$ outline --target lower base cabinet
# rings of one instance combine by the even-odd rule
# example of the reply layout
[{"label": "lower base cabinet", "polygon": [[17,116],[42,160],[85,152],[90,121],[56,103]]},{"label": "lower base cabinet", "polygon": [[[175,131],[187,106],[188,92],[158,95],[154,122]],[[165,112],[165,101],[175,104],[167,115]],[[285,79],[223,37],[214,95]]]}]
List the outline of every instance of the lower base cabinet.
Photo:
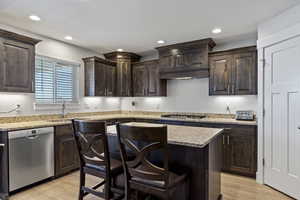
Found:
[{"label": "lower base cabinet", "polygon": [[257,131],[256,127],[232,127],[234,128],[225,129],[223,136],[223,172],[229,172],[234,173],[246,176],[255,177],[257,169]]},{"label": "lower base cabinet", "polygon": [[60,126],[56,126],[55,129],[55,176],[57,177],[65,174],[79,168],[79,156],[78,151],[76,147],[76,143],[73,134],[73,130],[71,125],[64,125]]}]

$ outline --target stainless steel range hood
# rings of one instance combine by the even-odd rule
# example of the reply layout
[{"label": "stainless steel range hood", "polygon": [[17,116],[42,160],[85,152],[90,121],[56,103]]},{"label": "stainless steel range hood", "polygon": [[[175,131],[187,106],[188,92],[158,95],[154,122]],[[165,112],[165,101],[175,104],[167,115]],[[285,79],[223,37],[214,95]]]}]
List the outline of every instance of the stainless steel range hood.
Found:
[{"label": "stainless steel range hood", "polygon": [[206,39],[189,42],[183,43],[160,47],[156,48],[159,52],[159,57],[160,79],[181,79],[204,78],[209,76],[209,67],[208,54],[212,49],[215,45],[215,42],[210,38]]}]

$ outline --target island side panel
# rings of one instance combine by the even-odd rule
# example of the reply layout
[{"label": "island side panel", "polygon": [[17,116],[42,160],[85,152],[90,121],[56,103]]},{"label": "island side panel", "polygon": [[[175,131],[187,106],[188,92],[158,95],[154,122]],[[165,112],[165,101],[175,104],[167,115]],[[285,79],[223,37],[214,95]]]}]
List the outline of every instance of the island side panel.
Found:
[{"label": "island side panel", "polygon": [[223,154],[222,151],[222,135],[220,135],[212,141],[209,145],[208,150],[208,159],[207,157],[208,163],[208,188],[209,194],[208,192],[209,198],[207,199],[217,200],[222,198],[221,191],[221,181],[222,159]]},{"label": "island side panel", "polygon": [[3,200],[8,199],[9,187],[8,168],[8,133],[6,132],[0,132],[0,144],[4,144],[5,145],[4,147],[0,147],[0,199]]},{"label": "island side panel", "polygon": [[[207,171],[208,162],[207,157],[208,159],[208,146],[201,148],[170,144],[170,158],[169,156],[170,167],[182,167],[186,168],[189,172],[189,181],[190,187],[189,185],[190,200],[208,200],[208,178],[207,174],[208,170]],[[174,196],[174,200],[181,200],[185,199],[184,196],[184,189],[180,188]]]}]

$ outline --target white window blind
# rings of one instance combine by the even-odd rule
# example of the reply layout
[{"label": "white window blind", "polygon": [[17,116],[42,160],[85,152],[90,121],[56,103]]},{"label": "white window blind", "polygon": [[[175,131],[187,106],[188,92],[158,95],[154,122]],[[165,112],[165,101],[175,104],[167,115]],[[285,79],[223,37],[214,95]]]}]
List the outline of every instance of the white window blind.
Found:
[{"label": "white window blind", "polygon": [[50,58],[41,56],[36,56],[35,79],[35,94],[37,103],[60,103],[64,101],[71,102],[77,102],[76,94],[75,79],[76,68],[78,65],[68,63],[68,62]]}]

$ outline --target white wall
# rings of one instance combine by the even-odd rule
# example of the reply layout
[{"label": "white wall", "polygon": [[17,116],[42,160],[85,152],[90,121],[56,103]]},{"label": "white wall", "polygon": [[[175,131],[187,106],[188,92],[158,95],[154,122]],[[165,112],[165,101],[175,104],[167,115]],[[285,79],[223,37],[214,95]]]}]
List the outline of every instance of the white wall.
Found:
[{"label": "white wall", "polygon": [[261,23],[258,27],[258,40],[261,40],[266,38],[285,29],[298,23],[300,23],[300,4],[289,9],[284,12],[280,13],[277,15],[270,18],[264,22]]},{"label": "white wall", "polygon": [[[120,110],[120,98],[112,98],[90,97],[89,98],[83,97],[84,91],[84,76],[81,75],[84,74],[84,66],[81,58],[91,56],[98,56],[102,57],[102,55],[96,53],[82,48],[59,41],[51,39],[38,35],[30,33],[5,25],[0,24],[0,28],[6,30],[33,37],[37,39],[41,39],[43,42],[38,43],[36,47],[36,54],[42,55],[81,64],[80,70],[80,74],[78,82],[79,86],[79,90],[80,104],[77,106],[69,106],[69,111],[67,108],[67,112],[105,111],[112,110]],[[0,115],[1,116],[23,115],[56,113],[60,112],[60,106],[55,110],[34,110],[34,94],[6,93],[0,93]],[[1,113],[14,108],[18,104],[22,105],[20,111],[8,114],[1,114]]]},{"label": "white wall", "polygon": [[[203,79],[181,80],[168,80],[168,93],[167,97],[159,97],[137,98],[122,98],[121,102],[121,106],[122,110],[141,110],[148,111],[171,112],[193,112],[216,113],[228,113],[226,110],[227,105],[231,108],[231,113],[235,113],[236,110],[252,110],[256,111],[257,103],[257,95],[241,96],[208,96],[208,89],[209,88],[208,81],[208,77]],[[131,104],[132,100],[136,102],[136,106],[133,107]]]},{"label": "white wall", "polygon": [[[250,110],[257,111],[257,95],[235,96],[208,96],[209,84],[208,78],[203,79],[183,80],[168,80],[167,87],[168,92],[167,97],[131,98],[121,98],[121,106],[122,110],[137,110],[150,111],[173,112],[196,112],[219,113],[229,113],[226,109],[228,104],[232,114],[237,110]],[[250,38],[227,43],[219,44],[213,49],[218,51],[248,46],[256,45],[256,37],[252,37]],[[149,60],[159,58],[155,51],[153,55],[149,54],[142,59],[144,60]],[[132,100],[136,102],[136,106],[131,105]]]}]

